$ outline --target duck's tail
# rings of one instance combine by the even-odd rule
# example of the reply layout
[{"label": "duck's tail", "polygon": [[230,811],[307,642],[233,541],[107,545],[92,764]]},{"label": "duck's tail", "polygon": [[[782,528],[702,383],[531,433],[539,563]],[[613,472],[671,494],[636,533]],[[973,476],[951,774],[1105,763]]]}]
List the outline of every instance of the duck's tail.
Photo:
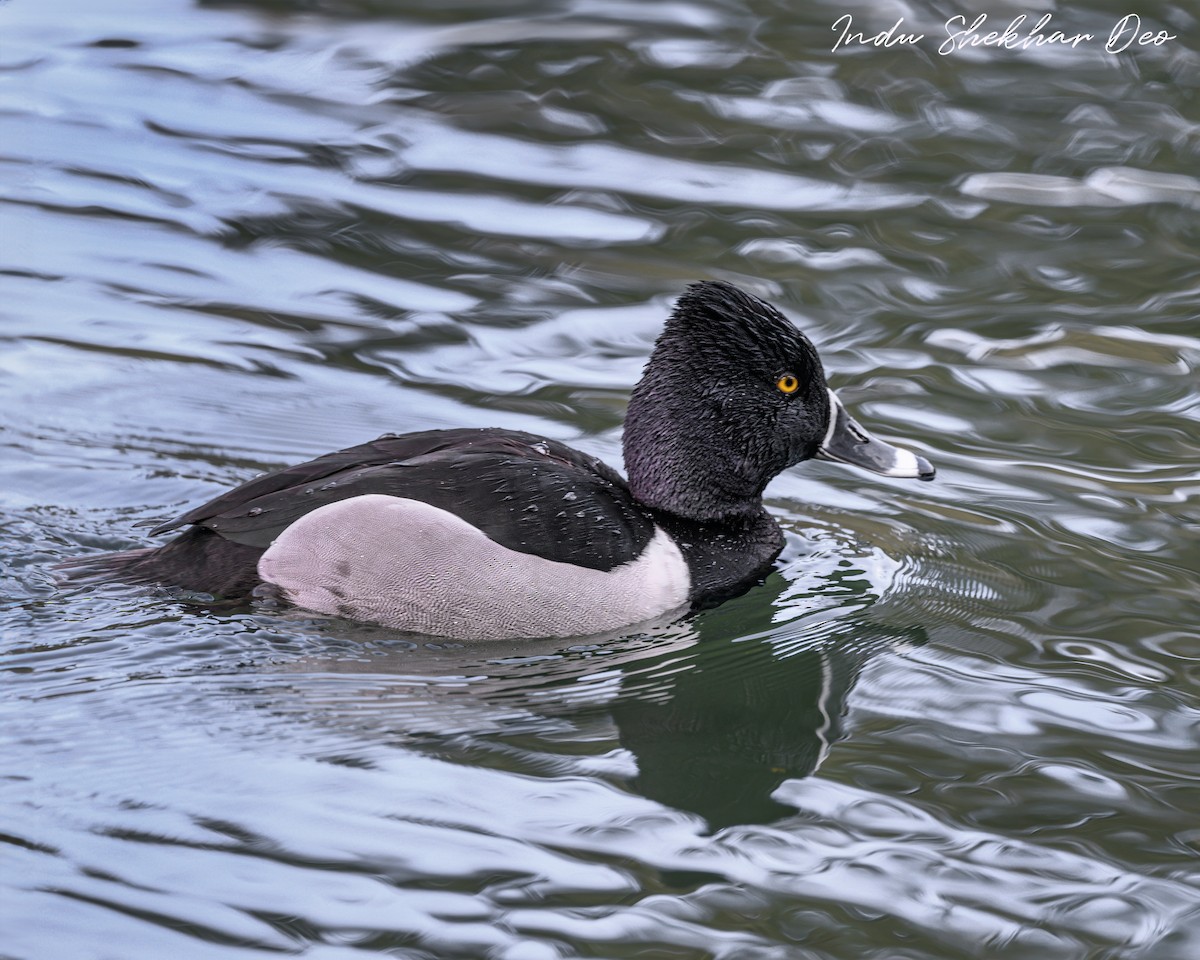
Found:
[{"label": "duck's tail", "polygon": [[53,569],[69,580],[119,580],[132,583],[151,582],[156,578],[149,575],[145,568],[147,558],[156,552],[156,548],[141,548],[113,553],[76,557],[55,564]]},{"label": "duck's tail", "polygon": [[163,546],[74,558],[57,564],[55,568],[70,580],[115,580],[137,584],[155,583],[178,586],[188,590],[229,598],[247,597],[261,582],[256,568],[263,549],[229,541],[205,527],[192,526]]}]

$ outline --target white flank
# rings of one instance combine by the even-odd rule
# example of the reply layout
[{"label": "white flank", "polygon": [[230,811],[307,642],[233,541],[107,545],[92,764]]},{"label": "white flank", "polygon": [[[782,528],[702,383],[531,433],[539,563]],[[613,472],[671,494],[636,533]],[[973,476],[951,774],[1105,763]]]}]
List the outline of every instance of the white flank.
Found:
[{"label": "white flank", "polygon": [[606,572],[549,560],[503,547],[452,513],[417,500],[381,495],[364,495],[330,504],[308,513],[284,531],[258,561],[259,576],[282,589],[288,600],[302,608],[416,632],[465,639],[504,639],[585,635],[610,631],[686,607],[691,580],[686,563],[673,539],[659,529],[638,558]]}]

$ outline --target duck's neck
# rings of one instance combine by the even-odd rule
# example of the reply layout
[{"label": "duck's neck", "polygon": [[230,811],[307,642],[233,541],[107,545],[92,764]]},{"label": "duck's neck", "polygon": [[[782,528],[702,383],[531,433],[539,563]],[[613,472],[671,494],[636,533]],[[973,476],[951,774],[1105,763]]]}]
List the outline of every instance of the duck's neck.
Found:
[{"label": "duck's neck", "polygon": [[625,463],[631,491],[636,499],[650,507],[694,521],[740,523],[755,519],[763,513],[762,492],[769,478],[751,467],[752,459],[746,455],[744,438],[725,436],[721,428],[728,421],[717,411],[657,384],[652,376],[647,376],[635,387],[627,413],[623,441]]}]

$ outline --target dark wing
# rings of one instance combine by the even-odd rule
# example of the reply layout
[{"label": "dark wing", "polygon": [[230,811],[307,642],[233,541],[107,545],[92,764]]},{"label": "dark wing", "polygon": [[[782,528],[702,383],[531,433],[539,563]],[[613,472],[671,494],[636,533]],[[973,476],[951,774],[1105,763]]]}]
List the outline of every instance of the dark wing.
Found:
[{"label": "dark wing", "polygon": [[602,462],[557,442],[514,431],[490,429],[430,431],[379,439],[257,478],[153,530],[157,535],[192,523],[212,530],[228,541],[265,549],[287,527],[308,512],[335,501],[366,494],[382,494],[417,499],[455,514],[510,549],[604,571],[637,557],[654,534],[654,520],[633,498],[620,475]]}]

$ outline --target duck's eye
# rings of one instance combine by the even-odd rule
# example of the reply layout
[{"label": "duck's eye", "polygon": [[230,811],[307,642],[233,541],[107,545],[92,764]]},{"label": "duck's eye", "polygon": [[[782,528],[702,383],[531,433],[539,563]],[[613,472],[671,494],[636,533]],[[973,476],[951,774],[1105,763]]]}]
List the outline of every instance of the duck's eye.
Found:
[{"label": "duck's eye", "polygon": [[794,376],[789,374],[785,374],[778,379],[776,383],[777,388],[784,394],[792,394],[796,392],[799,386],[799,380]]}]

